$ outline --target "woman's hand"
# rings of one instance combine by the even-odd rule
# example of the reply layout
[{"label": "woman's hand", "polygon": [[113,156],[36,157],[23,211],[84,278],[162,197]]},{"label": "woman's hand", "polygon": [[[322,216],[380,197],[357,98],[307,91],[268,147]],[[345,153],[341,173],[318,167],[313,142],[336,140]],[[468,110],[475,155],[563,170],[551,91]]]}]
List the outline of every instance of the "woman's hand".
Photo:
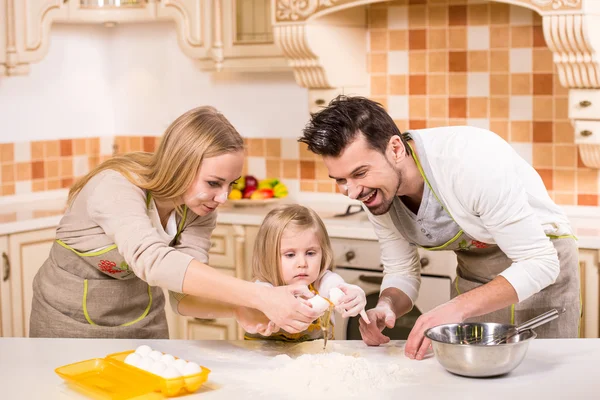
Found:
[{"label": "woman's hand", "polygon": [[311,298],[315,295],[309,291],[306,285],[298,284],[278,287],[265,287],[259,300],[261,304],[261,310],[274,325],[290,333],[296,333],[307,329],[310,324],[319,317],[320,314],[316,312],[304,298]]},{"label": "woman's hand", "polygon": [[253,334],[257,333],[263,336],[269,336],[280,329],[260,311],[249,307],[238,307],[235,311],[235,317],[238,322],[244,331]]},{"label": "woman's hand", "polygon": [[367,303],[365,292],[359,286],[345,283],[338,285],[338,287],[345,295],[340,300],[336,307],[337,311],[341,313],[343,318],[354,316],[361,314],[362,319],[368,324],[370,323],[369,319],[364,310]]}]

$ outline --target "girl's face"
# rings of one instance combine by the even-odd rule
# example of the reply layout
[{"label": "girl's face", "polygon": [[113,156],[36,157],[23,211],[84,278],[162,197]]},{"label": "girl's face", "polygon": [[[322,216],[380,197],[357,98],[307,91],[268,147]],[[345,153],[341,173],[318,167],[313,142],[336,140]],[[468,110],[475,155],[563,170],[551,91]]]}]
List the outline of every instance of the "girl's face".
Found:
[{"label": "girl's face", "polygon": [[226,202],[232,186],[236,180],[240,178],[243,166],[243,152],[239,151],[204,159],[194,180],[183,196],[183,201],[186,206],[199,216],[204,216],[212,212],[220,205]]},{"label": "girl's face", "polygon": [[282,277],[286,285],[299,283],[307,285],[314,283],[319,276],[322,257],[322,250],[316,233],[313,228],[301,229],[294,227],[289,227],[284,230],[281,240],[281,250],[280,254],[281,260]]}]

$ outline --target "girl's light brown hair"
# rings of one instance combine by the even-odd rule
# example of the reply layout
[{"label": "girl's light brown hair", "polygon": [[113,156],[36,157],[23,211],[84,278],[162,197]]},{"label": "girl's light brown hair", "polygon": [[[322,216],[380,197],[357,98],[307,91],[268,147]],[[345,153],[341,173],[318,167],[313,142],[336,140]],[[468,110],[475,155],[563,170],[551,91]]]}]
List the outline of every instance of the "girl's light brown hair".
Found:
[{"label": "girl's light brown hair", "polygon": [[[213,107],[206,106],[193,109],[180,116],[167,128],[158,148],[154,153],[140,152],[133,152],[111,158],[99,165],[75,183],[70,190],[67,203],[71,204],[75,197],[92,177],[104,170],[114,170],[122,174],[133,184],[151,193],[154,199],[179,201],[185,192],[189,188],[197,174],[203,159],[243,150],[243,139],[227,119]],[[175,204],[179,212],[179,207]]]},{"label": "girl's light brown hair", "polygon": [[258,232],[255,243],[252,264],[254,278],[271,284],[275,286],[281,286],[285,285],[281,271],[281,239],[284,231],[288,227],[301,230],[314,229],[321,247],[322,255],[319,278],[329,269],[333,269],[333,254],[329,237],[325,226],[320,218],[312,209],[299,205],[285,205],[269,212],[265,217]]}]

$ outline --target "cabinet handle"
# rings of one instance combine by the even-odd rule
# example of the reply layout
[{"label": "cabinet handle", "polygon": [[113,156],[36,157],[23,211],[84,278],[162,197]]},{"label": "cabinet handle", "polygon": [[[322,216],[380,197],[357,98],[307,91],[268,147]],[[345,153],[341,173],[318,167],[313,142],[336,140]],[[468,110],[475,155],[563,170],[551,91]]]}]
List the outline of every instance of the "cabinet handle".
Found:
[{"label": "cabinet handle", "polygon": [[588,107],[592,105],[591,101],[587,100],[583,100],[579,102],[580,107],[584,108]]},{"label": "cabinet handle", "polygon": [[2,279],[4,282],[8,280],[10,276],[10,261],[7,254],[4,252],[2,253],[3,265],[3,275]]},{"label": "cabinet handle", "polygon": [[323,99],[316,99],[315,102],[315,104],[320,106],[321,105],[327,104],[325,103],[327,102]]},{"label": "cabinet handle", "polygon": [[582,130],[580,133],[582,136],[587,137],[592,135],[593,133],[592,131],[588,130]]},{"label": "cabinet handle", "polygon": [[429,264],[429,259],[426,257],[424,257],[420,259],[421,267],[423,268],[428,266]]}]

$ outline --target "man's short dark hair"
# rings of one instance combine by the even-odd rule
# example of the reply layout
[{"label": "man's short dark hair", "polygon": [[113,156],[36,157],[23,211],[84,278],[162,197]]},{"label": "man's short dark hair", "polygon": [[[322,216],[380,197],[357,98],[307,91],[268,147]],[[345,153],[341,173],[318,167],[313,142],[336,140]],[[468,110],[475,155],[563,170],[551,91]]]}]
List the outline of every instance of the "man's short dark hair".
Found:
[{"label": "man's short dark hair", "polygon": [[303,131],[303,135],[298,141],[307,144],[310,151],[318,155],[338,157],[347,146],[357,139],[361,132],[371,148],[385,154],[389,140],[394,135],[400,136],[408,154],[411,153],[405,139],[392,119],[381,104],[364,97],[339,95],[329,103],[327,107],[317,113],[311,114],[311,118]]}]

